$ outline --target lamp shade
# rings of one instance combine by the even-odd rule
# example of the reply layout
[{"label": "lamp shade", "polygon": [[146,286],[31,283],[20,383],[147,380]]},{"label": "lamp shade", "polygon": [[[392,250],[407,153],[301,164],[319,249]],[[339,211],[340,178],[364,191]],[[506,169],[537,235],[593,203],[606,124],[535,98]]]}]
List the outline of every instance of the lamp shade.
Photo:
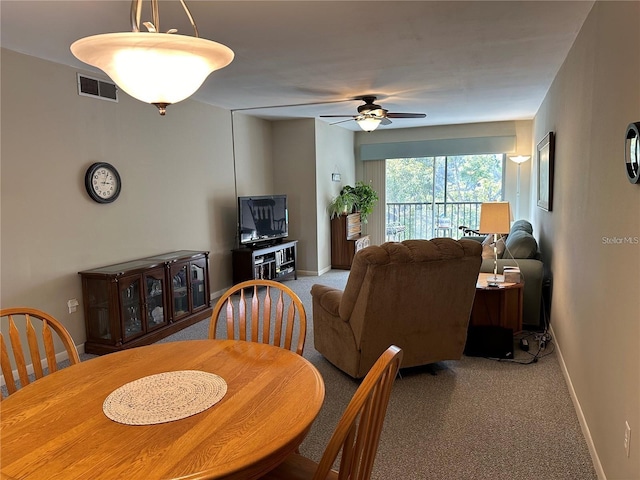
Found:
[{"label": "lamp shade", "polygon": [[530,159],[530,156],[520,155],[516,156],[509,157],[512,161],[518,164],[524,163]]},{"label": "lamp shade", "polygon": [[369,132],[374,131],[380,124],[382,119],[368,116],[357,117],[356,121],[363,131]]},{"label": "lamp shade", "polygon": [[71,51],[79,60],[103,70],[119,87],[134,98],[160,107],[182,101],[198,90],[209,74],[228,65],[234,58],[234,52],[225,45],[201,38],[174,34],[149,32],[132,32],[102,34],[80,39],[71,45]]},{"label": "lamp shade", "polygon": [[509,233],[511,217],[509,202],[488,202],[481,204],[479,232],[485,234],[504,234]]}]

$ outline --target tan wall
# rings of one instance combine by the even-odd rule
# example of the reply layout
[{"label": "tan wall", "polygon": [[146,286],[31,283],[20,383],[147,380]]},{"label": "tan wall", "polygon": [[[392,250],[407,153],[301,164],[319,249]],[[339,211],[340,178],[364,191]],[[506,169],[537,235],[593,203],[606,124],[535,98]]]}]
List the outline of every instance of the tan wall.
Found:
[{"label": "tan wall", "polygon": [[[638,298],[640,279],[640,185],[631,185],[626,178],[624,166],[624,134],[629,123],[640,121],[640,2],[596,2],[536,116],[534,124],[534,141],[539,141],[551,130],[557,135],[553,211],[548,213],[537,208],[532,197],[533,221],[545,261],[553,274],[553,298],[551,307],[551,322],[569,377],[569,385],[575,392],[578,410],[596,453],[596,464],[602,478],[610,480],[640,479],[640,318]],[[632,428],[630,457],[626,457],[623,445],[625,420]]]},{"label": "tan wall", "polygon": [[[77,271],[179,249],[209,249],[212,291],[217,291],[229,286],[231,279],[230,251],[234,243],[236,216],[231,137],[230,112],[190,100],[169,107],[166,117],[160,117],[154,107],[139,102],[122,93],[119,104],[77,95],[75,69],[2,49],[1,228],[1,303],[3,307],[25,305],[45,310],[61,320],[79,345],[85,341],[82,304],[76,313],[68,314],[66,300],[75,298],[82,302],[81,282]],[[122,193],[115,203],[102,205],[91,200],[85,191],[84,174],[89,165],[99,160],[116,166],[122,178]]]},{"label": "tan wall", "polygon": [[273,159],[276,172],[274,180],[274,188],[280,193],[288,194],[289,219],[289,238],[298,240],[298,267],[301,273],[312,273],[317,272],[317,232],[315,194],[315,121],[311,119],[272,122],[273,140]]},{"label": "tan wall", "polygon": [[[271,122],[273,148],[272,153],[275,174],[274,179],[275,189],[289,196],[290,238],[298,240],[298,258],[299,274],[317,275],[330,270],[330,227],[326,206],[345,184],[354,184],[355,178],[353,139],[353,132],[313,119],[292,120]],[[331,173],[340,173],[342,177],[341,182],[331,182]]]},{"label": "tan wall", "polygon": [[[318,246],[317,251],[319,272],[324,272],[329,270],[331,266],[331,236],[330,219],[327,209],[328,204],[339,194],[342,187],[346,185],[355,185],[354,132],[339,127],[333,126],[321,121],[316,121],[316,211],[318,230]],[[339,173],[341,180],[337,182],[331,181],[332,173]]]},{"label": "tan wall", "polygon": [[517,197],[517,186],[518,166],[510,160],[506,162],[506,172],[505,199],[509,201],[512,207],[513,214],[516,219],[521,218],[529,220],[532,219],[530,198],[531,194],[531,172],[535,157],[536,147],[533,143],[532,135],[533,121],[515,121],[516,128],[517,144],[515,155],[524,155],[532,157],[520,165],[520,190],[519,203]]},{"label": "tan wall", "polygon": [[265,195],[271,195],[281,193],[273,190],[275,174],[274,160],[272,154],[272,122],[264,120],[244,114],[233,112],[234,128],[234,144],[236,169],[238,173],[236,181],[238,196]]}]

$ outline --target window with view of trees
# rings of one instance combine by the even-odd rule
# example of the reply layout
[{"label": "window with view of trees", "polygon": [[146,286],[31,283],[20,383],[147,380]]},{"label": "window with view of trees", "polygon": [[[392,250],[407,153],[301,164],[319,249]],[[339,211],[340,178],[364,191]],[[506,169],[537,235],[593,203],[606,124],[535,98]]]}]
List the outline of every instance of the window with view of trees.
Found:
[{"label": "window with view of trees", "polygon": [[446,156],[414,158],[386,159],[386,232],[388,241],[440,237],[444,236],[459,238],[463,233],[457,227],[462,226],[477,230],[481,202],[503,200],[503,173],[505,157],[502,153],[478,155]]}]

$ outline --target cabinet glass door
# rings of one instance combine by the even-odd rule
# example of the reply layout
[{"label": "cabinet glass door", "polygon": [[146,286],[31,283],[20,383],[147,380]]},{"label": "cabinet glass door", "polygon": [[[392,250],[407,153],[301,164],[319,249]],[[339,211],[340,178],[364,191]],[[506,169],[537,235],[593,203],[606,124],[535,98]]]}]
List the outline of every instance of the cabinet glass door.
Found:
[{"label": "cabinet glass door", "polygon": [[150,272],[144,275],[145,289],[146,317],[146,327],[148,331],[166,323],[165,318],[163,297],[164,283],[164,277],[163,270],[161,269],[156,271]]},{"label": "cabinet glass door", "polygon": [[206,305],[206,298],[205,277],[206,272],[204,259],[203,261],[193,261],[191,264],[191,285],[192,307],[194,311]]},{"label": "cabinet glass door", "polygon": [[141,277],[138,276],[134,277],[121,279],[120,293],[121,315],[123,325],[123,337],[126,339],[137,336],[143,332],[142,314]]},{"label": "cabinet glass door", "polygon": [[[109,342],[112,338],[111,316],[109,300],[109,281],[102,279],[84,279],[82,288],[86,290],[86,296],[88,304],[88,320],[87,322],[88,336],[90,340],[100,342]],[[117,316],[116,312],[113,316]]]},{"label": "cabinet glass door", "polygon": [[177,268],[172,268],[171,273],[172,273],[173,309],[173,318],[175,319],[180,317],[189,313],[188,278],[188,265],[186,264]]}]

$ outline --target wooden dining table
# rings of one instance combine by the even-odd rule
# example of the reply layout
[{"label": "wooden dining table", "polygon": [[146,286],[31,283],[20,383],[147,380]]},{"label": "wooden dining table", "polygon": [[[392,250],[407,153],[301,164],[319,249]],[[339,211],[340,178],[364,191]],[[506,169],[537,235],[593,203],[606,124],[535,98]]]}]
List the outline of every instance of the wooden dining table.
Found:
[{"label": "wooden dining table", "polygon": [[[255,479],[274,468],[302,443],[324,402],[324,382],[314,366],[301,356],[285,349],[258,343],[228,340],[192,340],[154,344],[104,355],[58,371],[22,388],[1,402],[0,441],[0,477],[14,479],[192,479]],[[151,425],[127,425],[111,420],[103,411],[104,400],[115,390],[128,383],[151,375],[184,370],[209,372],[218,375],[226,382],[227,390],[220,401],[206,410],[183,419]]]}]

